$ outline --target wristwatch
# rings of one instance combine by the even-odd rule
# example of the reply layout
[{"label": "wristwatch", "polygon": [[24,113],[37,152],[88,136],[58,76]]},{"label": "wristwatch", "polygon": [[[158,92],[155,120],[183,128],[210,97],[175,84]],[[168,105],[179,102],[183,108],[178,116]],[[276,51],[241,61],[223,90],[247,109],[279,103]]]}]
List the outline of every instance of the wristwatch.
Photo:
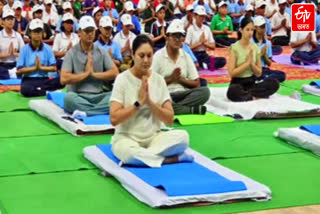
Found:
[{"label": "wristwatch", "polygon": [[134,105],[137,109],[141,106],[139,102],[140,101],[135,101]]}]

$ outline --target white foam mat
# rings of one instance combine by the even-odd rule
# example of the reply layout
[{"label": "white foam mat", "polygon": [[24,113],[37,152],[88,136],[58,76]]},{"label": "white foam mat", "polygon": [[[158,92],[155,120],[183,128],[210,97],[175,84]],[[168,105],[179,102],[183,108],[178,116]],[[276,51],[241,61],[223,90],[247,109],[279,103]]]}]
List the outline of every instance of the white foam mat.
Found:
[{"label": "white foam mat", "polygon": [[271,199],[271,191],[268,187],[223,166],[215,162],[195,151],[189,148],[186,152],[194,156],[196,162],[211,170],[212,170],[231,180],[244,182],[247,188],[247,191],[239,191],[227,193],[211,194],[184,196],[169,197],[165,192],[165,191],[151,186],[127,170],[119,166],[109,158],[96,146],[90,146],[83,149],[85,157],[103,171],[106,172],[118,180],[124,188],[140,201],[152,207],[158,207],[173,206],[192,203],[202,202],[221,203],[232,200],[246,200],[265,201]]},{"label": "white foam mat", "polygon": [[316,96],[320,96],[320,88],[316,86],[308,85],[304,85],[303,84],[302,89],[305,93],[311,94]]},{"label": "white foam mat", "polygon": [[[29,103],[30,108],[36,112],[40,115],[54,122],[60,126],[60,127],[73,135],[77,136],[94,134],[98,134],[113,133],[115,128],[111,125],[86,125],[80,120],[72,118],[70,114],[67,113],[61,108],[50,100],[44,100],[31,100]],[[69,117],[71,119],[65,119]]]}]

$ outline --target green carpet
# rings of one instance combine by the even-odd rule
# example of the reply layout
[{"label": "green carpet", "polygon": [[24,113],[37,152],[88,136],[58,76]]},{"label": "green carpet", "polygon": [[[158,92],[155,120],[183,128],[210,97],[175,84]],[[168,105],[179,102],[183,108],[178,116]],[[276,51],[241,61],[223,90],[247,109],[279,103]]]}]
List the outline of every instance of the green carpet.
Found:
[{"label": "green carpet", "polygon": [[16,92],[8,91],[10,92],[1,93],[0,96],[0,104],[1,102],[0,108],[0,112],[8,112],[18,110],[30,110],[30,109],[28,104],[30,100],[35,99],[44,99],[44,97],[31,98],[27,98],[23,97],[20,93]]},{"label": "green carpet", "polygon": [[2,207],[3,214],[11,214],[30,213],[34,214],[95,213],[115,213],[148,214],[159,213],[182,214],[188,213],[197,214],[204,214],[229,213],[285,207],[307,205],[320,203],[320,188],[316,188],[320,185],[320,159],[309,153],[298,153],[296,154],[277,155],[262,157],[243,158],[226,160],[220,160],[219,162],[226,166],[231,168],[269,186],[273,192],[271,201],[265,202],[244,202],[233,204],[167,209],[153,209],[141,203],[128,193],[124,189],[121,185],[112,178],[104,178],[95,170],[91,170],[61,173],[6,177],[0,178],[0,203]]},{"label": "green carpet", "polygon": [[181,124],[182,125],[194,125],[209,124],[222,123],[226,123],[233,122],[234,120],[233,118],[229,117],[225,117],[217,115],[208,112],[204,115],[179,115],[175,116],[175,120]]},{"label": "green carpet", "polygon": [[315,81],[313,80],[318,81],[320,80],[318,79],[306,79],[302,80],[294,80],[286,81],[282,83],[281,82],[281,86],[282,86],[296,90],[300,91],[301,93],[302,85],[306,84],[310,84],[310,82]]},{"label": "green carpet", "polygon": [[0,113],[0,130],[2,130],[0,133],[0,138],[14,137],[33,136],[40,136],[67,133],[55,124],[40,116],[34,112],[27,112],[8,112]]},{"label": "green carpet", "polygon": [[15,138],[0,138],[0,176],[23,175],[23,174],[52,172],[65,171],[83,169],[90,169],[95,168],[92,164],[85,159],[82,152],[82,149],[87,146],[110,142],[111,136],[106,137],[106,135],[82,137],[77,137],[67,134],[63,134],[61,135],[54,135],[33,137]]}]

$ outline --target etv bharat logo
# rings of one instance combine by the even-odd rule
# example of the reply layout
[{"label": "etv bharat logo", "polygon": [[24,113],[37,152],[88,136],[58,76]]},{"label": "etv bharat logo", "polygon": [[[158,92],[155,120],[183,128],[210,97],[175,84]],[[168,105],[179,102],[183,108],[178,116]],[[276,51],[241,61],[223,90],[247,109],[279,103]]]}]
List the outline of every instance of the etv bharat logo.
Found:
[{"label": "etv bharat logo", "polygon": [[294,4],[291,6],[292,12],[292,18],[291,16],[292,22],[292,31],[315,31],[315,8],[314,4]]}]

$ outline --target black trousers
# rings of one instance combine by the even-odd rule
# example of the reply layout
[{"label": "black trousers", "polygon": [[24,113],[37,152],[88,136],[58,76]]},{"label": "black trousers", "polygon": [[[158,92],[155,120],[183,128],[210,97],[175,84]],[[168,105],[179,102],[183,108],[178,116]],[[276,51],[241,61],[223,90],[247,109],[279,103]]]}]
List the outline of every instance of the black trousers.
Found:
[{"label": "black trousers", "polygon": [[314,50],[309,52],[303,51],[294,51],[294,52],[291,56],[291,62],[294,64],[302,65],[300,64],[306,65],[317,64],[320,60],[320,47],[318,47],[318,48]]},{"label": "black trousers", "polygon": [[277,37],[273,37],[272,40],[271,39],[273,45],[288,46],[290,41],[289,37],[285,36],[275,36]]},{"label": "black trousers", "polygon": [[257,80],[261,80],[274,79],[279,80],[277,81],[281,82],[285,81],[286,77],[286,73],[285,73],[281,71],[273,70],[268,69],[270,68],[264,67],[262,69],[262,73],[261,77],[257,78]]},{"label": "black trousers", "polygon": [[[210,65],[212,61],[210,58],[210,56],[204,51],[203,51],[194,52],[194,53],[197,59],[200,66],[201,67],[203,68],[203,63],[206,63],[209,69],[212,66]],[[224,67],[226,63],[226,59],[222,57],[214,57],[214,69],[216,69]]]},{"label": "black trousers", "polygon": [[229,47],[238,40],[235,39],[233,38],[215,38],[216,46],[219,47]]},{"label": "black trousers", "polygon": [[228,89],[227,94],[228,99],[235,102],[240,102],[253,100],[254,96],[256,98],[267,98],[273,94],[276,93],[279,88],[279,84],[278,80],[274,79],[267,79],[260,82],[256,82],[256,77],[254,76],[250,76],[252,77],[244,78],[232,78],[231,82]]},{"label": "black trousers", "polygon": [[48,91],[52,91],[63,88],[64,86],[60,84],[60,79],[58,78],[53,79],[45,78],[33,78],[25,77],[22,79],[21,88],[21,94],[26,97],[31,97],[42,96],[46,95],[47,90]]},{"label": "black trousers", "polygon": [[1,80],[5,79],[9,79],[10,78],[9,71],[7,70],[14,69],[12,68],[16,67],[16,62],[12,63],[0,63],[0,78]]}]

